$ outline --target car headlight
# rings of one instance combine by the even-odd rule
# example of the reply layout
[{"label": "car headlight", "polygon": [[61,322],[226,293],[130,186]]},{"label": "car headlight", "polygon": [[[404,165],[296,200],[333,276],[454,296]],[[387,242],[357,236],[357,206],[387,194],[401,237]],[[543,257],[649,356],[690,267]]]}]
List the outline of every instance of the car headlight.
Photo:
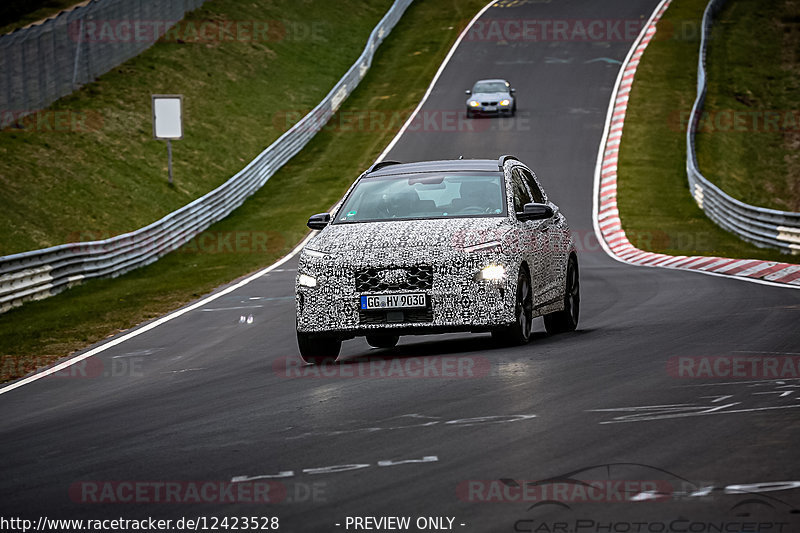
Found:
[{"label": "car headlight", "polygon": [[304,273],[300,273],[297,279],[298,284],[302,286],[312,288],[317,286],[317,279]]},{"label": "car headlight", "polygon": [[480,251],[490,251],[501,247],[501,241],[490,241],[483,243],[465,247],[464,250],[465,252],[470,253]]},{"label": "car headlight", "polygon": [[490,264],[479,271],[476,276],[476,280],[485,281],[501,281],[505,279],[506,271],[504,265]]},{"label": "car headlight", "polygon": [[501,106],[506,106],[510,105],[510,101],[509,99],[505,99],[499,102]]},{"label": "car headlight", "polygon": [[477,107],[481,104],[478,101],[472,100],[469,103],[470,107]]}]

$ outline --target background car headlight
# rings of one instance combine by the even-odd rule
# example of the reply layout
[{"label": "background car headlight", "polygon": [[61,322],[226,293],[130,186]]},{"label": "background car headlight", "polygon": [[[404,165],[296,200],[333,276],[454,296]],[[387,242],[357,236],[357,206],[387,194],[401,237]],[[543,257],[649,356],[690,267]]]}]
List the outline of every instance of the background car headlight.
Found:
[{"label": "background car headlight", "polygon": [[476,276],[476,280],[491,281],[500,281],[504,279],[506,274],[506,268],[502,265],[491,264],[483,268]]},{"label": "background car headlight", "polygon": [[312,288],[317,286],[317,281],[314,277],[301,273],[299,275],[297,280],[299,285]]},{"label": "background car headlight", "polygon": [[469,102],[470,107],[476,107],[480,105],[478,101],[473,100]]},{"label": "background car headlight", "polygon": [[506,106],[510,105],[510,100],[506,99],[500,101],[500,105],[502,106]]}]

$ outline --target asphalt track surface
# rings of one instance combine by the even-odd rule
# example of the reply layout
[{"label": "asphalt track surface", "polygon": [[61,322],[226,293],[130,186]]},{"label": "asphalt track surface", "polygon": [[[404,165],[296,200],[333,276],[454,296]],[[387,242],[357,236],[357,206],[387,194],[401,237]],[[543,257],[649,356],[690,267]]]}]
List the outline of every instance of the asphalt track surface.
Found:
[{"label": "asphalt track surface", "polygon": [[[721,490],[732,485],[799,481],[800,380],[678,379],[667,370],[672,357],[797,355],[800,350],[800,292],[689,272],[626,266],[608,257],[592,240],[592,176],[609,99],[619,66],[631,42],[504,42],[467,40],[457,49],[422,111],[462,110],[464,90],[480,77],[506,77],[514,83],[520,103],[516,119],[479,119],[474,126],[407,132],[388,156],[402,161],[515,154],[531,165],[581,238],[582,316],[577,333],[548,337],[537,319],[533,341],[525,347],[497,348],[485,334],[403,338],[397,350],[373,350],[361,339],[344,342],[338,373],[361,368],[367,376],[340,377],[286,376],[276,370],[297,357],[294,329],[294,260],[231,293],[86,360],[78,369],[36,381],[0,396],[0,514],[4,517],[92,518],[277,516],[282,531],[342,531],[349,516],[455,516],[454,529],[466,531],[662,531],[713,531],[712,524],[728,525],[723,531],[800,531],[800,490],[790,485],[748,487],[749,493]],[[222,481],[262,475],[278,476],[286,495],[280,503],[90,503],[73,491],[91,481]],[[573,473],[582,481],[628,481],[633,493],[648,487],[642,481],[665,483],[679,492],[668,498],[622,503],[607,489],[599,502],[584,502],[576,492],[551,498],[543,491],[529,496],[550,501],[470,502],[469,480],[541,480]],[[584,0],[526,4],[488,10],[482,19],[647,19],[657,2]],[[441,367],[441,361],[468,361],[476,371],[447,378],[370,376],[378,363],[402,365],[411,360]]]}]

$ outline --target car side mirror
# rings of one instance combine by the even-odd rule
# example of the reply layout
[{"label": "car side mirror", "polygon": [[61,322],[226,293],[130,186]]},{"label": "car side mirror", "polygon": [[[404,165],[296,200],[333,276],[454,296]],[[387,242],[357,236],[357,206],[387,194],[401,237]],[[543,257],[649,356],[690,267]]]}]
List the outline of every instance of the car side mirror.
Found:
[{"label": "car side mirror", "polygon": [[465,93],[467,95],[471,95],[471,90],[466,90]]},{"label": "car side mirror", "polygon": [[330,213],[319,213],[311,216],[308,221],[307,225],[310,229],[317,230],[322,230],[330,223],[331,217]]},{"label": "car side mirror", "polygon": [[515,88],[510,88],[510,93],[512,93],[512,94],[516,92]]},{"label": "car side mirror", "polygon": [[554,210],[549,205],[538,203],[529,203],[524,206],[522,213],[517,213],[517,218],[524,221],[531,220],[543,220],[551,218],[554,216]]}]

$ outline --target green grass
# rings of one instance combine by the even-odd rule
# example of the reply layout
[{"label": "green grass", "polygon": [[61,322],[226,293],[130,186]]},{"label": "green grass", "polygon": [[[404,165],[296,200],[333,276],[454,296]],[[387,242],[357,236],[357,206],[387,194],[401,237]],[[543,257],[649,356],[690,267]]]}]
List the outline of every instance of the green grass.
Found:
[{"label": "green grass", "polygon": [[[42,301],[29,303],[0,316],[0,346],[2,379],[10,379],[150,318],[160,315],[208,292],[219,285],[267,265],[291,249],[308,232],[305,223],[310,214],[326,210],[337,201],[359,173],[371,163],[395,134],[402,120],[386,120],[387,128],[358,126],[358,118],[365,109],[385,118],[410,113],[418,102],[465,21],[485,4],[484,0],[423,0],[413,3],[398,25],[378,50],[371,70],[330,123],[337,127],[324,128],[303,151],[273,176],[267,184],[230,216],[208,229],[212,236],[233,232],[267,238],[264,249],[253,253],[251,244],[218,253],[209,253],[205,246],[191,246],[168,255],[156,263],[116,279],[92,281]],[[228,146],[221,146],[220,150],[234,150]]]},{"label": "green grass", "polygon": [[[708,113],[705,126],[697,137],[699,165],[704,175],[732,196],[750,204],[788,211],[800,211],[800,113],[797,106],[800,101],[800,4],[790,0],[767,2],[756,0],[738,0],[726,4],[712,30],[707,64],[709,83],[705,109]],[[733,122],[734,113],[738,114],[738,122]]]},{"label": "green grass", "polygon": [[[360,54],[370,32],[389,8],[392,0],[341,1],[309,0],[250,1],[212,0],[193,12],[158,44],[29,119],[20,121],[22,128],[8,127],[0,133],[0,228],[0,256],[74,241],[105,238],[145,226],[221,185],[289,127],[280,112],[311,109],[322,99]],[[168,186],[166,144],[152,138],[151,96],[154,92],[184,94],[184,139],[172,142],[175,187]],[[189,24],[210,21],[268,22],[263,38],[250,38],[248,33],[236,33],[242,41],[223,39],[189,40]],[[53,118],[54,113],[71,114],[78,122],[48,129],[48,123],[35,117]]]},{"label": "green grass", "polygon": [[4,0],[0,6],[0,35],[10,32],[14,30],[49,17],[65,9],[72,7],[80,2],[76,0]]},{"label": "green grass", "polygon": [[[793,257],[774,250],[755,247],[718,227],[698,208],[689,192],[685,168],[685,129],[681,118],[689,115],[694,99],[696,84],[696,68],[699,45],[699,22],[706,4],[706,0],[674,0],[659,23],[657,36],[648,46],[638,68],[629,103],[620,150],[618,177],[618,203],[623,227],[634,245],[644,250],[679,255],[716,255],[727,257],[791,261]],[[741,161],[750,170],[752,180],[758,181],[761,176],[757,160]],[[740,70],[740,76],[746,76],[746,70]]]}]

